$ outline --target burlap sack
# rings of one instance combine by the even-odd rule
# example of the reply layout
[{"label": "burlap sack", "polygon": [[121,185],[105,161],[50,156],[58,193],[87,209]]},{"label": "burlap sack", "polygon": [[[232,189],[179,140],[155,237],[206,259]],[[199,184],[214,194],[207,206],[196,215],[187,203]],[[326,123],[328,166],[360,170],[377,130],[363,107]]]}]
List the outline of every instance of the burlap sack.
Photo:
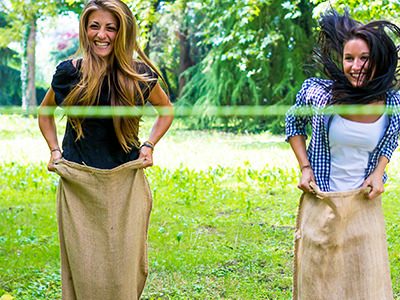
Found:
[{"label": "burlap sack", "polygon": [[322,192],[314,185],[317,194],[305,193],[301,196],[297,220],[295,246],[294,284],[293,299],[300,300],[379,300],[393,299],[388,258],[387,246],[383,215],[381,205],[381,197],[371,200],[366,198],[367,190],[362,189],[346,192]]},{"label": "burlap sack", "polygon": [[150,189],[142,168],[144,161],[138,160],[127,163],[110,170],[97,169],[70,162],[63,159],[56,164],[56,171],[61,177],[57,193],[57,209],[61,254],[62,276],[62,300],[134,300],[139,299],[144,287],[147,275],[147,233],[152,201]]}]

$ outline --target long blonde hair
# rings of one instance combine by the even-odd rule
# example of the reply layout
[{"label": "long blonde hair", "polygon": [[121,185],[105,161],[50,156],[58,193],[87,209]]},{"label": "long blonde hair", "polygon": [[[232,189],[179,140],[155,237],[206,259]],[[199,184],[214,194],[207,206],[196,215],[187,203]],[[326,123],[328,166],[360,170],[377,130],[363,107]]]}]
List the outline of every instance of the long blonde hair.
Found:
[{"label": "long blonde hair", "polygon": [[[73,88],[64,101],[64,105],[71,106],[87,106],[96,105],[100,95],[102,86],[107,81],[109,88],[109,94],[112,106],[128,106],[143,105],[145,99],[138,82],[148,83],[153,79],[138,73],[135,69],[134,53],[162,79],[160,73],[140,48],[137,38],[138,30],[136,20],[128,6],[120,0],[90,0],[86,5],[80,17],[79,34],[79,52],[83,58],[80,70],[82,76],[79,83]],[[94,54],[87,33],[88,20],[91,13],[98,10],[106,10],[114,15],[118,21],[118,28],[113,49],[107,60]],[[113,122],[116,135],[121,146],[125,152],[129,152],[133,146],[139,147],[138,133],[140,117],[113,117]],[[69,117],[69,121],[77,134],[77,140],[83,137],[82,119]]]}]

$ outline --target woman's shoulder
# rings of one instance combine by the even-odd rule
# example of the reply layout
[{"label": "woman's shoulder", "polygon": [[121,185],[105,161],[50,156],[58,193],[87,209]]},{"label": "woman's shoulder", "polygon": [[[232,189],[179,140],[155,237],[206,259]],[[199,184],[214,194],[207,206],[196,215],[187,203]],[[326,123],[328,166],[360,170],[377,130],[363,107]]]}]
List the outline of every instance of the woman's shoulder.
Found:
[{"label": "woman's shoulder", "polygon": [[65,71],[74,70],[76,65],[76,59],[68,59],[63,61],[62,61],[56,66],[56,70],[63,71]]},{"label": "woman's shoulder", "polygon": [[158,78],[158,76],[156,72],[147,64],[144,62],[140,60],[134,60],[133,63],[134,68],[137,73],[153,79]]},{"label": "woman's shoulder", "polygon": [[389,90],[387,93],[387,104],[392,105],[400,106],[400,91],[398,90]]},{"label": "woman's shoulder", "polygon": [[56,68],[56,70],[53,76],[51,84],[52,88],[55,93],[55,100],[58,105],[62,105],[61,104],[74,86],[79,82],[80,78],[79,65],[81,60],[77,60],[75,65],[73,59],[69,59],[59,63]]},{"label": "woman's shoulder", "polygon": [[133,64],[135,71],[143,77],[146,79],[144,80],[139,80],[139,86],[143,94],[143,97],[145,101],[149,98],[151,92],[156,85],[158,81],[158,75],[149,65],[142,61],[138,60],[133,60]]},{"label": "woman's shoulder", "polygon": [[328,91],[331,90],[333,82],[333,80],[319,78],[315,77],[312,77],[307,79],[303,82],[302,87],[304,89],[312,89]]},{"label": "woman's shoulder", "polygon": [[333,81],[331,80],[324,79],[313,77],[305,80],[302,85],[301,89],[298,94],[299,97],[303,98],[307,101],[309,101],[312,103],[323,105],[329,102],[332,94],[332,87]]},{"label": "woman's shoulder", "polygon": [[81,59],[68,59],[61,62],[56,66],[56,70],[54,76],[57,77],[61,77],[66,76],[64,77],[74,76],[78,76],[79,74],[79,67],[81,63]]}]

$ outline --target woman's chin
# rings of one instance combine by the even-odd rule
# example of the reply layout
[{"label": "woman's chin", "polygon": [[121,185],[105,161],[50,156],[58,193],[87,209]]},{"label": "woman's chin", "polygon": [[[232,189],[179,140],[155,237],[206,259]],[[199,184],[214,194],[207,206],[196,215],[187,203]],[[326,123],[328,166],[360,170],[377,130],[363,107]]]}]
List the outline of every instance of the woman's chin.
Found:
[{"label": "woman's chin", "polygon": [[366,85],[366,82],[363,80],[352,79],[350,82],[352,86],[356,88],[360,88]]},{"label": "woman's chin", "polygon": [[102,58],[106,58],[111,54],[112,50],[112,49],[105,48],[105,49],[94,48],[93,51],[93,53],[97,56]]}]

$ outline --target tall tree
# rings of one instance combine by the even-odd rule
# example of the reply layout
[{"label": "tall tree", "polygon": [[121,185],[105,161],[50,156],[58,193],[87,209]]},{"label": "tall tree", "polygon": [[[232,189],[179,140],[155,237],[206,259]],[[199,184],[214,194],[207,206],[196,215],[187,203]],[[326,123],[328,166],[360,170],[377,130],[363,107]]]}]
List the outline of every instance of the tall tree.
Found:
[{"label": "tall tree", "polygon": [[[375,1],[372,3],[366,0],[332,0],[328,1],[284,0],[279,1],[259,0],[192,0],[187,3],[184,16],[188,19],[189,34],[185,35],[201,56],[195,60],[195,65],[182,74],[187,82],[178,104],[200,106],[205,116],[199,120],[201,125],[208,126],[207,107],[225,105],[256,105],[291,104],[301,84],[306,77],[315,75],[315,70],[306,67],[311,61],[312,48],[315,40],[316,20],[320,12],[326,10],[330,5],[342,11],[347,6],[353,16],[364,21],[373,19],[388,18],[396,21],[400,14],[400,2],[396,0]],[[240,127],[252,130],[269,129],[275,132],[281,132],[284,123],[282,118],[267,117],[263,118],[249,118],[225,119],[226,124],[234,122]]]},{"label": "tall tree", "polygon": [[[198,0],[195,5],[191,4],[199,21],[196,25],[197,46],[205,50],[201,55],[201,61],[184,73],[189,83],[185,87],[181,100],[182,104],[200,106],[205,114],[200,123],[206,126],[210,125],[206,115],[207,107],[213,106],[286,104],[292,102],[299,85],[306,78],[302,65],[310,55],[312,45],[313,33],[312,5],[308,1],[300,0],[283,2],[279,1],[259,0],[227,0],[223,1],[211,0],[202,1]],[[254,130],[260,130],[276,126],[281,127],[282,121],[275,122],[269,118],[230,118],[221,120],[226,124],[234,122],[239,126]]]},{"label": "tall tree", "polygon": [[[20,79],[20,71],[19,73],[20,62],[18,58],[16,52],[9,48],[5,47],[6,48],[0,48],[0,78],[2,79],[0,82],[0,105],[18,105],[21,99],[20,94],[20,88],[21,84]],[[1,12],[0,14],[0,28],[5,26],[6,24],[4,16]]]},{"label": "tall tree", "polygon": [[175,65],[180,59],[175,55],[176,43],[176,37],[171,43],[171,33],[175,37],[175,26],[178,18],[171,18],[171,16],[178,17],[174,13],[181,2],[187,0],[126,0],[137,18],[140,30],[140,42],[145,52],[156,64],[159,68],[169,88],[171,99],[175,99],[177,92],[178,71],[175,70]]},{"label": "tall tree", "polygon": [[35,54],[36,43],[37,21],[44,18],[57,15],[58,13],[68,11],[80,6],[83,1],[69,0],[62,0],[58,1],[48,0],[11,0],[0,2],[0,11],[5,14],[6,26],[0,29],[0,47],[5,47],[11,42],[16,41],[21,43],[22,47],[22,55],[21,59],[22,63],[21,70],[22,94],[22,107],[25,108],[33,107],[37,105],[35,86]]},{"label": "tall tree", "polygon": [[198,26],[203,20],[203,16],[195,11],[196,1],[179,0],[173,1],[161,1],[155,15],[155,21],[152,27],[152,31],[148,32],[147,36],[149,41],[148,46],[150,55],[160,68],[169,86],[172,100],[179,96],[187,82],[187,78],[183,74],[191,67],[200,61],[198,39],[197,34],[198,30]]},{"label": "tall tree", "polygon": [[141,46],[145,51],[147,55],[149,52],[149,36],[152,31],[154,25],[159,17],[159,10],[161,5],[167,1],[157,0],[122,0],[130,7],[137,19],[140,30]]}]

